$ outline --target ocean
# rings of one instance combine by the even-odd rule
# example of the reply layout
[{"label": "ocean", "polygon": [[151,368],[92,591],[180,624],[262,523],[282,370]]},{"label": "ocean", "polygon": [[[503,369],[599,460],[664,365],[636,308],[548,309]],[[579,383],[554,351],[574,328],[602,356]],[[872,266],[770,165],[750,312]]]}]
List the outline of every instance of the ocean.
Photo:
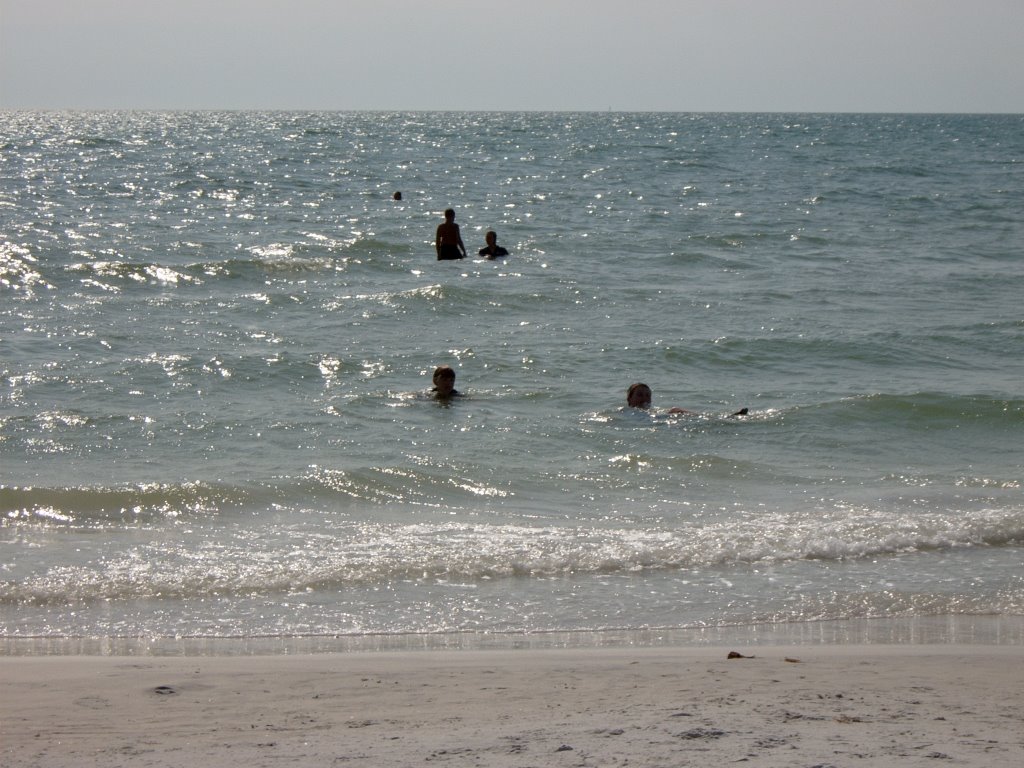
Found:
[{"label": "ocean", "polygon": [[[705,642],[739,631],[744,636],[807,641],[1024,643],[1024,115],[506,113],[42,112],[0,111],[0,653],[209,648],[226,641],[267,650],[508,644]],[[452,207],[471,259],[437,261],[434,230]],[[435,366],[453,367],[461,397],[439,402],[429,391]],[[654,390],[651,410],[626,408],[626,389],[638,381]],[[492,228],[511,256],[489,261],[475,256]]]}]

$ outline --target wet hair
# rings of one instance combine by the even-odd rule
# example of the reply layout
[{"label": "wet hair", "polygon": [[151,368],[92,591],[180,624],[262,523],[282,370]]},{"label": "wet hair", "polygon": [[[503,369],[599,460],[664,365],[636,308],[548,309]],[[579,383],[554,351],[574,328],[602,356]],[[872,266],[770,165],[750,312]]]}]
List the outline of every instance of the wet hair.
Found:
[{"label": "wet hair", "polygon": [[[645,389],[649,395],[651,392],[650,387],[642,382],[637,382],[632,384],[627,391],[627,403],[632,405],[633,395],[643,389]],[[649,404],[651,400],[649,396],[645,401],[646,404]]]},{"label": "wet hair", "polygon": [[450,366],[442,365],[436,368],[433,374],[432,381],[436,385],[439,380],[449,378],[454,381],[456,377],[455,371]]}]

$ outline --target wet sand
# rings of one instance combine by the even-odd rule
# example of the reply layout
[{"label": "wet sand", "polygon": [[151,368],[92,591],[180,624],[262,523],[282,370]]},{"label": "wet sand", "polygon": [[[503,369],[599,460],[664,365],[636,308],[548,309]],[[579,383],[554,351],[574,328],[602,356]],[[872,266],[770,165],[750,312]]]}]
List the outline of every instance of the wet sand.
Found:
[{"label": "wet sand", "polygon": [[[1024,646],[901,646],[820,645],[755,647],[369,652],[260,656],[78,656],[0,657],[0,764],[14,768],[25,766],[375,766],[726,766],[997,766],[1024,765]],[[731,650],[754,658],[727,658]]]}]

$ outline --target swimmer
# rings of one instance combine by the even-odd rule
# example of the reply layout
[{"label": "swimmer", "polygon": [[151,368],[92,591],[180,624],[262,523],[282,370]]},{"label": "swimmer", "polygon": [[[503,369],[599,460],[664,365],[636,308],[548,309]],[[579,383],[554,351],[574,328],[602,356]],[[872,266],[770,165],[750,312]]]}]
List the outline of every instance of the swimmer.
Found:
[{"label": "swimmer", "polygon": [[453,397],[458,397],[462,394],[455,389],[456,372],[449,366],[445,365],[441,365],[435,369],[432,380],[434,385],[432,392],[437,400],[447,400]]},{"label": "swimmer", "polygon": [[[641,382],[637,382],[630,386],[627,392],[627,405],[632,408],[646,410],[651,407],[652,399],[652,392],[649,386]],[[696,412],[677,407],[672,407],[666,413],[671,414],[698,415]],[[748,415],[748,408],[743,408],[738,411],[730,414],[731,417]]]},{"label": "swimmer", "polygon": [[393,200],[397,201],[401,201],[402,199],[402,195],[401,191],[395,191],[393,195]]},{"label": "swimmer", "polygon": [[489,230],[485,236],[486,247],[479,249],[478,256],[488,259],[493,259],[499,257],[508,256],[509,252],[504,248],[497,245],[497,235],[493,230]]},{"label": "swimmer", "polygon": [[[627,403],[629,407],[646,410],[651,407],[652,399],[652,391],[649,386],[641,382],[637,382],[630,386],[627,392]],[[695,412],[676,407],[672,407],[667,412],[671,414],[689,414],[696,415]]]},{"label": "swimmer", "polygon": [[445,221],[437,227],[435,246],[438,260],[451,260],[462,259],[466,257],[466,250],[461,237],[459,225],[455,223],[455,211],[450,208],[445,211]]}]

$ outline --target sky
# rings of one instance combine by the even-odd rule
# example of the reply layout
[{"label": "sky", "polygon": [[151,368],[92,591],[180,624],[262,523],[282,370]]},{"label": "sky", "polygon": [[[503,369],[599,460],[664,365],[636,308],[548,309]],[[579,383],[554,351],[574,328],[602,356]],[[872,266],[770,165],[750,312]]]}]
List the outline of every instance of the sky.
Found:
[{"label": "sky", "polygon": [[1024,112],[1024,0],[515,0],[0,0],[0,109],[549,110],[807,112]]}]

